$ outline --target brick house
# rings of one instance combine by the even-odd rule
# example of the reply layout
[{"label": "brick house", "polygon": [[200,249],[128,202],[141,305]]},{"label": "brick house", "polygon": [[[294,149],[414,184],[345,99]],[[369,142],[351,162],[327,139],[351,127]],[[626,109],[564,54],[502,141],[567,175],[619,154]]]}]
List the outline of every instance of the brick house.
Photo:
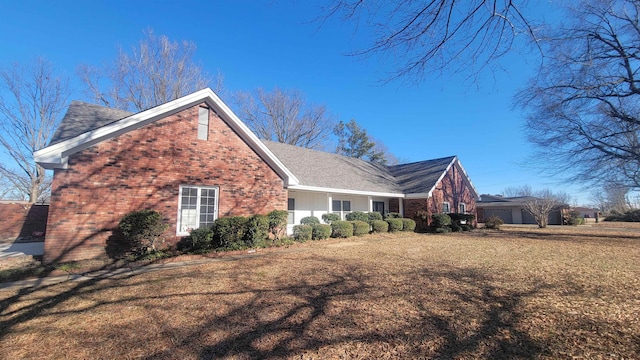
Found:
[{"label": "brick house", "polygon": [[263,213],[278,209],[288,209],[290,226],[298,224],[301,217],[333,212],[343,215],[352,211],[400,212],[411,218],[419,208],[435,213],[444,211],[474,213],[477,194],[457,158],[453,157],[387,167],[338,155],[260,140],[249,129],[209,88],[135,114],[80,102],[73,102],[48,146],[34,154],[36,162],[54,172],[45,243],[45,263],[92,258],[104,255],[107,242],[122,217],[132,210],[151,209],[159,211],[170,225],[166,238],[171,243],[188,234],[190,229],[210,225],[217,217]]}]

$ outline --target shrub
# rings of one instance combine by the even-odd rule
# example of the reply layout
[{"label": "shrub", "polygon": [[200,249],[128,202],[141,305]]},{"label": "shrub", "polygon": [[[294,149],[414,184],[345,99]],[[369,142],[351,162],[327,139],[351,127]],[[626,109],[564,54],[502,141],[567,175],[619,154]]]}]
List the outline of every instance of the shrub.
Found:
[{"label": "shrub", "polygon": [[452,232],[458,232],[462,231],[462,228],[460,224],[456,221],[457,222],[452,222],[450,226]]},{"label": "shrub", "polygon": [[288,210],[274,210],[267,214],[269,221],[269,232],[273,235],[275,239],[279,239],[282,236],[286,234],[286,228],[288,216]]},{"label": "shrub", "polygon": [[163,222],[161,214],[153,210],[143,210],[139,211],[134,211],[127,214],[121,219],[118,226],[124,236],[125,240],[128,244],[130,251],[137,253],[153,252],[158,250],[160,243],[164,241],[161,236],[167,230],[169,226]]},{"label": "shrub", "polygon": [[368,222],[371,224],[373,221],[378,220],[383,220],[382,214],[381,214],[378,212],[370,212],[368,213],[367,214],[368,218]]},{"label": "shrub", "polygon": [[460,225],[463,232],[464,231],[471,231],[473,228],[473,226],[469,224],[462,224]]},{"label": "shrub", "polygon": [[340,219],[340,215],[335,213],[327,213],[322,215],[322,219],[325,223],[330,224],[334,221],[339,221]]},{"label": "shrub", "polygon": [[436,228],[434,229],[435,233],[447,233],[451,232],[451,229],[447,227],[443,228]]},{"label": "shrub", "polygon": [[374,220],[371,222],[372,230],[375,233],[384,233],[388,232],[389,226],[389,225],[386,221],[382,220]]},{"label": "shrub", "polygon": [[390,232],[394,232],[401,231],[403,227],[403,221],[399,218],[387,218],[386,221],[389,225],[388,230]]},{"label": "shrub", "polygon": [[451,217],[447,214],[441,213],[437,213],[439,214],[435,214],[431,215],[431,227],[436,229],[439,228],[448,228],[451,224]]},{"label": "shrub", "polygon": [[360,221],[361,220],[357,220],[353,221],[350,221],[353,227],[353,235],[358,236],[360,236],[368,234],[370,229],[370,226],[368,222]]},{"label": "shrub", "polygon": [[213,233],[213,229],[210,227],[203,227],[191,231],[187,243],[190,250],[197,251],[207,250],[212,248]]},{"label": "shrub", "polygon": [[354,230],[353,226],[350,222],[346,221],[336,220],[338,221],[332,221],[331,224],[332,232],[331,236],[335,238],[347,238],[353,236],[353,230]]},{"label": "shrub", "polygon": [[245,225],[247,221],[246,217],[237,216],[233,217],[219,218],[214,222],[213,231],[214,231],[213,238],[213,247],[228,250],[236,250],[243,249],[247,247],[244,242]]},{"label": "shrub", "polygon": [[312,226],[312,239],[315,240],[319,240],[326,239],[330,237],[332,233],[332,230],[331,225],[323,224],[317,224]]},{"label": "shrub", "polygon": [[356,211],[356,212],[347,213],[345,217],[347,221],[358,221],[367,222],[368,224],[369,218],[368,214],[360,211]]},{"label": "shrub", "polygon": [[251,247],[262,247],[266,246],[269,234],[269,217],[265,215],[254,215],[249,217],[246,222],[243,236],[243,240],[246,246]]},{"label": "shrub", "polygon": [[504,222],[500,217],[493,215],[485,219],[485,228],[499,230],[500,226],[504,224]]},{"label": "shrub", "polygon": [[402,215],[396,212],[390,212],[385,215],[385,219],[396,218],[402,218]]},{"label": "shrub", "polygon": [[613,221],[636,222],[640,222],[640,209],[635,209],[637,210],[630,210],[624,213],[624,214],[613,211],[612,212],[611,214],[607,215],[604,221]]},{"label": "shrub", "polygon": [[307,216],[309,217],[304,217],[300,220],[300,224],[305,225],[313,225],[320,224],[320,220],[317,217],[313,216]]},{"label": "shrub", "polygon": [[293,228],[293,236],[296,241],[302,242],[307,241],[312,239],[312,226],[303,224],[304,225],[295,225]]},{"label": "shrub", "polygon": [[403,218],[401,220],[403,224],[402,231],[414,231],[416,227],[416,223],[413,219]]}]

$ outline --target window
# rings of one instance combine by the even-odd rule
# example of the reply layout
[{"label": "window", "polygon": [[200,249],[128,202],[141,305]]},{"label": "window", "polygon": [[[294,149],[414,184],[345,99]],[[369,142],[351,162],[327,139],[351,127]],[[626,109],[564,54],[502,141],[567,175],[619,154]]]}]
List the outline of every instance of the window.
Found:
[{"label": "window", "polygon": [[208,140],[209,124],[209,109],[205,107],[199,107],[198,121],[197,140]]},{"label": "window", "polygon": [[343,221],[346,214],[351,212],[350,201],[348,200],[333,200],[332,203],[332,212],[339,214]]},{"label": "window", "polygon": [[450,213],[450,206],[449,202],[443,202],[442,207],[442,213]]},{"label": "window", "polygon": [[218,187],[213,187],[180,186],[179,199],[180,197],[177,232],[178,235],[188,235],[190,230],[198,228],[212,226],[217,217],[217,211]]},{"label": "window", "polygon": [[373,212],[377,212],[381,214],[382,215],[384,215],[385,211],[385,203],[382,201],[373,201],[372,204],[372,208]]},{"label": "window", "polygon": [[288,198],[288,224],[295,224],[295,199],[293,198]]},{"label": "window", "polygon": [[458,212],[461,214],[465,214],[466,212],[466,204],[462,203],[460,203],[459,206]]}]

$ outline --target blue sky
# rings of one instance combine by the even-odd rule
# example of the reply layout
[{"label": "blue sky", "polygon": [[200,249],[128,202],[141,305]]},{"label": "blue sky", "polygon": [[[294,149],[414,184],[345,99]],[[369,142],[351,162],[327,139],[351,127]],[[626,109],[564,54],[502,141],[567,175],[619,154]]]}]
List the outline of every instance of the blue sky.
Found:
[{"label": "blue sky", "polygon": [[[589,190],[563,184],[560,178],[545,176],[525,165],[533,150],[523,134],[523,113],[511,108],[512,96],[536,70],[536,60],[516,55],[503,60],[504,71],[482,73],[477,82],[470,83],[464,74],[429,76],[418,86],[404,85],[400,82],[382,85],[378,82],[390,68],[374,59],[364,60],[344,55],[367,44],[368,34],[361,28],[357,33],[352,26],[335,21],[321,25],[313,20],[319,15],[318,2],[283,0],[278,1],[240,0],[216,1],[62,1],[0,0],[0,64],[5,66],[15,62],[25,62],[42,55],[72,78],[73,99],[88,100],[74,73],[78,64],[99,66],[115,58],[118,45],[127,50],[137,44],[148,27],[174,40],[189,40],[197,44],[196,60],[210,74],[223,74],[225,88],[230,91],[274,88],[300,89],[310,102],[325,105],[339,119],[347,121],[353,118],[374,137],[383,141],[396,156],[405,161],[415,161],[457,154],[479,193],[499,193],[507,187],[528,184],[535,189],[550,188],[567,192],[580,204],[589,202]],[[549,6],[548,2],[540,1],[540,7]]]}]

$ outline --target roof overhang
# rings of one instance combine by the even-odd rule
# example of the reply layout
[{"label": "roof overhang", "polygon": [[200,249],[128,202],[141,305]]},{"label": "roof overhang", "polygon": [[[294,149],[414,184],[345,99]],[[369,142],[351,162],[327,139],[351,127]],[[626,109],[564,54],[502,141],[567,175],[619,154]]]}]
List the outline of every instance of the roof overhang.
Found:
[{"label": "roof overhang", "polygon": [[163,118],[204,102],[218,114],[255,152],[273,168],[284,181],[286,187],[298,185],[299,181],[233,112],[211,89],[207,88],[169,102],[135,114],[101,127],[84,133],[34,152],[34,158],[37,163],[47,169],[67,168],[69,156],[101,142],[136,129]]},{"label": "roof overhang", "polygon": [[330,193],[350,195],[371,196],[382,197],[403,198],[406,196],[401,193],[391,193],[356,190],[343,189],[335,188],[319,187],[304,185],[296,185],[294,186],[290,186],[288,190],[294,190],[315,192]]}]

